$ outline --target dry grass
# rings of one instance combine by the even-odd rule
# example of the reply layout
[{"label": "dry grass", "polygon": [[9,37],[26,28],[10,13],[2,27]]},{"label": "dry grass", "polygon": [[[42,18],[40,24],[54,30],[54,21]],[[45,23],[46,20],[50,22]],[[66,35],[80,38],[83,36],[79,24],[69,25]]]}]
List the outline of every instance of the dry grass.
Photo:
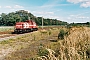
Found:
[{"label": "dry grass", "polygon": [[0,42],[0,52],[2,55],[1,54],[0,59],[2,57],[4,59],[8,60],[17,59],[18,60],[19,59],[20,60],[29,58],[33,56],[37,56],[37,49],[40,44],[44,44],[44,45],[49,43],[49,41],[45,39],[47,39],[49,37],[54,35],[58,33],[59,31],[56,27],[55,29],[51,29],[47,30],[38,31],[26,34],[22,36],[19,36],[14,39],[13,38],[5,41]]},{"label": "dry grass", "polygon": [[[49,54],[51,55],[47,55],[50,57],[46,57],[44,59],[46,58],[46,60],[90,60],[90,57],[89,59],[86,53],[87,49],[89,49],[90,51],[89,46],[90,48],[90,28],[84,27],[74,27],[70,29],[69,30],[69,35],[67,37],[66,36],[64,40],[61,40],[57,42],[51,43],[50,44],[49,48],[51,48],[47,50],[49,50]],[[43,59],[41,56],[42,60],[43,60]]]},{"label": "dry grass", "polygon": [[[20,60],[24,59],[27,60],[90,60],[90,58],[87,57],[86,52],[89,49],[90,45],[90,28],[86,27],[74,27],[69,29],[68,28],[69,34],[69,35],[64,37],[64,40],[59,40],[56,42],[54,42],[50,41],[50,39],[55,37],[55,39],[57,38],[58,40],[58,36],[57,36],[59,32],[59,30],[61,30],[61,28],[59,29],[55,28],[50,29],[48,30],[44,30],[37,32],[36,32],[29,34],[19,37],[14,40],[15,39],[11,39],[10,41],[5,42],[1,44],[0,43],[0,48],[5,49],[3,50],[6,51],[8,50],[9,52],[13,52],[12,54],[10,53],[6,53],[8,54],[4,56],[6,56],[6,60],[10,60],[14,59],[15,60],[15,59]],[[43,47],[46,48],[47,51],[49,52],[47,56],[39,56],[36,54],[38,54],[37,50],[39,50],[36,48],[40,46],[40,44],[43,44]],[[66,30],[68,29],[62,28]],[[9,50],[12,49],[14,50]],[[1,52],[1,49],[0,50]]]},{"label": "dry grass", "polygon": [[66,36],[65,39],[63,42],[60,42],[61,47],[60,48],[60,56],[58,56],[58,59],[63,60],[86,60],[87,55],[86,57],[86,51],[88,48],[89,46],[90,48],[90,36],[89,38],[90,34],[90,28],[84,27],[78,27],[80,28],[73,27],[75,28],[71,28],[69,32],[70,33],[67,38]]},{"label": "dry grass", "polygon": [[[87,27],[79,27],[79,28],[75,28],[75,27],[74,28],[71,28],[70,33],[68,37],[65,37],[65,40],[63,44],[61,43],[61,45],[63,45],[62,48],[59,50],[62,51],[61,56],[63,56],[65,60],[66,59],[66,60],[69,59],[69,60],[86,60],[86,50],[88,49],[88,47],[90,47],[90,37],[89,36],[90,36],[90,28],[87,28]],[[65,49],[67,52],[65,52]],[[64,53],[65,55],[62,54]],[[67,55],[66,54],[67,54]],[[65,55],[66,55],[66,56]],[[68,57],[67,57],[68,56]]]},{"label": "dry grass", "polygon": [[0,29],[0,34],[12,34],[10,33],[14,31],[14,27],[12,26],[1,26]]}]

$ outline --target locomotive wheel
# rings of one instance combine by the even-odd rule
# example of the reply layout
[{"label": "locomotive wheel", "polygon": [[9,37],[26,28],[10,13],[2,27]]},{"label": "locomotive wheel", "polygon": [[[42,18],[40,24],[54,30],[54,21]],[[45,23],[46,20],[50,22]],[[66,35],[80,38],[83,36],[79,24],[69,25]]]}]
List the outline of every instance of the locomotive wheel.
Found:
[{"label": "locomotive wheel", "polygon": [[30,29],[30,32],[33,32],[33,29]]}]

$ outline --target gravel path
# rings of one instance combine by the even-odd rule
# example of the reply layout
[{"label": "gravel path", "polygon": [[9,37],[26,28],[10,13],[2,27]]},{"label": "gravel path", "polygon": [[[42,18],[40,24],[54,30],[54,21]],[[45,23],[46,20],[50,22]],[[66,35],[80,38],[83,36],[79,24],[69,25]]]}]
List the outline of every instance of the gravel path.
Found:
[{"label": "gravel path", "polygon": [[14,39],[18,37],[22,36],[26,34],[30,34],[31,33],[26,33],[24,34],[6,34],[0,35],[0,41],[12,39]]},{"label": "gravel path", "polygon": [[[4,60],[6,55],[7,55],[13,52],[14,51],[16,50],[12,48],[14,47],[9,47],[11,46],[4,48],[0,49],[0,60]],[[28,34],[34,33],[36,32],[31,32],[31,33],[20,34],[12,36],[12,35],[8,37],[6,37],[0,38],[0,42],[1,41],[12,39],[15,39],[19,37],[21,37]],[[4,35],[0,35],[3,36],[8,35],[10,34],[2,34]],[[39,31],[35,31],[37,32]]]},{"label": "gravel path", "polygon": [[[35,55],[31,54],[29,52],[32,52],[33,53],[33,51],[37,51],[39,45],[40,46],[40,44],[47,45],[50,43],[50,40],[52,40],[53,38],[48,38],[48,34],[47,37],[44,36],[44,40],[41,39],[40,40],[32,40],[30,39],[30,42],[28,43],[28,42],[25,42],[23,43],[23,42],[17,41],[16,43],[14,43],[14,47],[18,48],[18,46],[20,46],[21,43],[21,46],[24,45],[26,46],[26,48],[24,48],[17,51],[15,49],[13,49],[13,46],[11,47],[10,46],[7,46],[7,48],[2,48],[1,46],[0,48],[2,48],[2,49],[0,49],[0,60],[5,60],[5,58],[6,56],[9,55],[6,60],[8,60],[8,57],[11,55],[12,57],[11,60],[14,58],[13,56],[17,56],[15,58],[21,56],[21,57],[26,58],[27,56],[32,56],[33,57]],[[19,34],[14,36],[6,37],[5,38],[0,38],[0,41],[3,41],[3,40],[9,40],[9,39],[17,39],[18,37],[22,37],[32,33],[35,33],[40,31],[31,32],[31,33]],[[56,33],[56,30],[55,30],[55,33]],[[53,35],[56,35],[56,34],[53,34]],[[13,52],[15,55],[13,55]],[[30,36],[28,36],[30,38]],[[51,36],[51,37],[53,37],[53,36]],[[41,33],[38,33],[41,34]],[[30,35],[33,36],[33,35]],[[50,39],[50,40],[47,39]],[[25,56],[25,57],[22,56]],[[28,44],[26,45],[26,44]],[[51,34],[52,35],[52,34]],[[49,37],[50,37],[50,36]],[[27,45],[28,45],[28,46]],[[16,51],[16,52],[15,52]],[[12,53],[12,54],[11,53]],[[24,53],[24,54],[23,54]],[[24,55],[25,54],[25,55]],[[2,58],[2,59],[1,59]],[[10,59],[9,60],[10,60]]]}]

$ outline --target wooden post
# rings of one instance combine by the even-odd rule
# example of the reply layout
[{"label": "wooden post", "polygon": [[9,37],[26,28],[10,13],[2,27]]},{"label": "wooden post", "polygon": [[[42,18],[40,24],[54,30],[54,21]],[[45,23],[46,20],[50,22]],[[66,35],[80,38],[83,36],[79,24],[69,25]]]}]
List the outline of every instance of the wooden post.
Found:
[{"label": "wooden post", "polygon": [[28,16],[29,21],[30,19],[30,17]]},{"label": "wooden post", "polygon": [[43,15],[42,17],[42,30],[43,28]]}]

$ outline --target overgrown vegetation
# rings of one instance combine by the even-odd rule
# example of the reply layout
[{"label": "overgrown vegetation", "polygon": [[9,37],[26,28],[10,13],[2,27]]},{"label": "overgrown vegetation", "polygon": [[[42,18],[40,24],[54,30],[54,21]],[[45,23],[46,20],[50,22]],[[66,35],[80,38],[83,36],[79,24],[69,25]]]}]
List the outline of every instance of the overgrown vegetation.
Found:
[{"label": "overgrown vegetation", "polygon": [[0,34],[10,34],[14,31],[14,27],[12,26],[1,26],[0,29]]},{"label": "overgrown vegetation", "polygon": [[[30,17],[30,19],[35,21],[37,24],[38,25],[42,25],[42,17],[37,17],[33,15],[33,14],[28,12],[28,11],[23,10],[19,10],[19,11],[12,12],[7,14],[3,13],[1,14],[0,21],[0,26],[14,26],[16,22],[24,22],[29,19],[27,18]],[[43,24],[46,25],[67,25],[69,23],[55,19],[45,18],[43,18]]]},{"label": "overgrown vegetation", "polygon": [[[59,31],[59,29],[55,28],[50,28],[49,30],[45,30],[45,29],[41,31],[39,31],[28,33],[24,35],[15,37],[15,39],[12,39],[14,38],[4,41],[3,40],[0,44],[0,49],[1,55],[2,57],[5,53],[5,56],[3,56],[7,59],[5,60],[11,60],[15,59],[20,60],[18,59],[24,60],[22,59],[26,60],[29,59],[27,60],[34,59],[40,59],[36,57],[44,56],[42,55],[47,56],[48,56],[49,51],[47,50],[45,46],[49,44],[48,43],[51,41],[45,39],[48,39],[49,37],[53,37],[52,36],[57,34]],[[41,46],[44,45],[43,48],[37,48]],[[2,52],[2,51],[6,51],[7,52]]]},{"label": "overgrown vegetation", "polygon": [[42,46],[44,45],[40,44],[38,52],[39,57],[40,56],[48,56],[49,53],[47,49]]},{"label": "overgrown vegetation", "polygon": [[75,22],[69,24],[68,23],[67,28],[76,27],[84,27],[82,26],[90,27],[90,22],[80,23],[73,23]]},{"label": "overgrown vegetation", "polygon": [[[11,43],[13,44],[10,45],[10,47],[13,46],[14,49],[17,49],[17,51],[10,54],[5,58],[8,60],[16,59],[20,60],[18,59],[31,60],[36,60],[34,59],[39,60],[90,60],[90,36],[89,38],[90,34],[90,28],[88,27],[72,27],[68,29],[64,28],[60,28],[58,29],[54,28],[47,30],[45,30],[37,32],[37,34],[35,33],[36,34],[25,35],[21,37],[16,40],[13,40],[16,42],[14,43],[12,43],[13,42],[12,38],[11,41],[11,42],[3,42],[7,44],[3,44],[4,45],[8,46],[6,45],[10,43]],[[56,37],[58,40],[59,41],[53,42],[48,39],[52,39]],[[58,39],[58,35],[59,35],[60,39]],[[62,39],[60,38],[65,39],[64,40],[60,40]],[[12,45],[14,44],[16,44],[16,46]],[[1,45],[0,46],[2,49]]]},{"label": "overgrown vegetation", "polygon": [[68,35],[68,31],[63,31],[65,30],[61,29],[58,35],[58,39],[62,39],[60,40],[64,39],[65,36]]},{"label": "overgrown vegetation", "polygon": [[90,36],[89,38],[90,34],[90,28],[84,27],[72,27],[74,28],[70,28],[69,31],[70,34],[69,35],[68,34],[66,38],[65,33],[64,29],[63,31],[62,29],[59,34],[60,38],[61,40],[61,38],[64,39],[64,40],[56,42],[54,42],[50,43],[49,48],[49,54],[51,55],[47,55],[51,58],[43,57],[44,58],[40,57],[43,58],[41,60],[45,59],[48,60],[52,60],[50,59],[57,60],[90,60]]}]

